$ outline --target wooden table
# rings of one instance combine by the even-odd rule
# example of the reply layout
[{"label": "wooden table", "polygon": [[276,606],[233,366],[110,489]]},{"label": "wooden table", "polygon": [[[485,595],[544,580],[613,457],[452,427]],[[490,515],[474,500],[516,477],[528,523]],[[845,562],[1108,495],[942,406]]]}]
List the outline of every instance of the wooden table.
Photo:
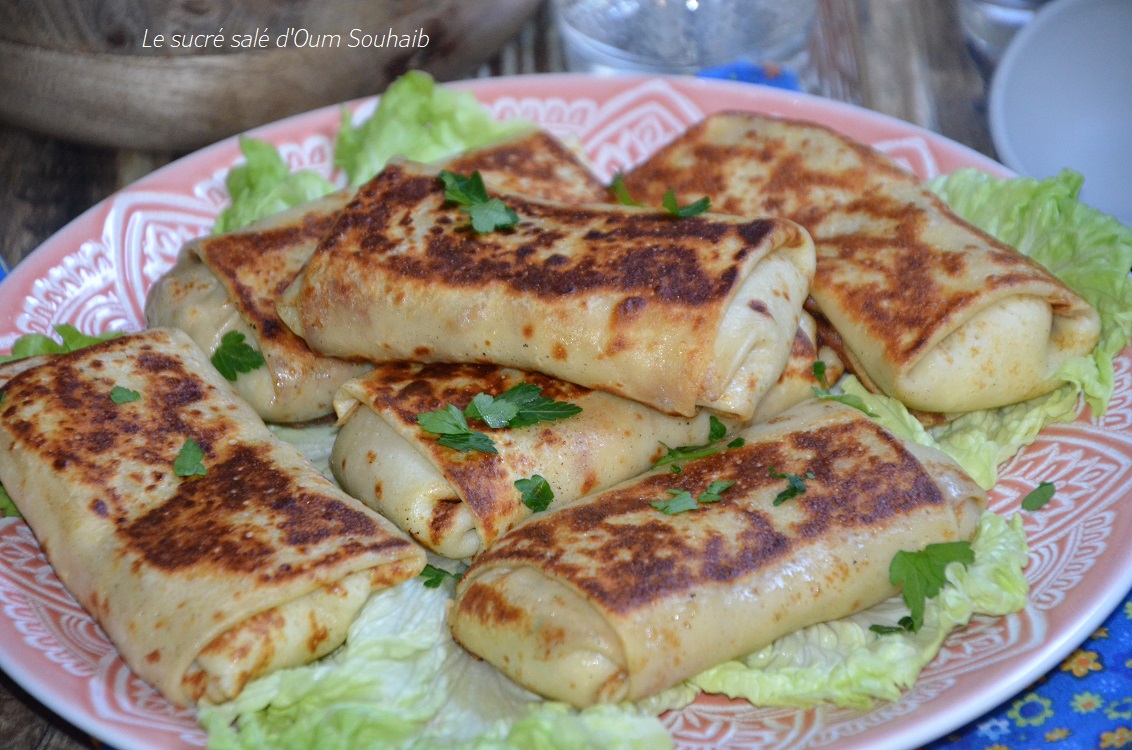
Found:
[{"label": "wooden table", "polygon": [[[953,0],[823,0],[822,21],[816,38],[817,63],[823,75],[822,95],[858,104],[928,128],[993,157],[984,111],[985,83],[964,44]],[[182,154],[177,153],[107,149],[66,142],[0,124],[0,256],[12,267],[65,224],[102,199]],[[50,711],[0,672],[0,745],[8,750],[73,750],[100,746]],[[562,58],[547,8],[543,8],[489,63],[468,72],[468,77],[562,71]]]}]

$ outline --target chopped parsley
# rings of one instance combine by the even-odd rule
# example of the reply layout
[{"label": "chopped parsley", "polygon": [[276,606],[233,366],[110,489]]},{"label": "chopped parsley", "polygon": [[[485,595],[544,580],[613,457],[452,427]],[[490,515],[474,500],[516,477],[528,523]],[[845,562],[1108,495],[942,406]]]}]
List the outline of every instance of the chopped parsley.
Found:
[{"label": "chopped parsley", "polygon": [[467,176],[442,169],[438,176],[444,186],[446,200],[456,203],[471,216],[473,230],[481,234],[512,227],[518,224],[518,215],[498,198],[489,198],[481,175],[478,170]]},{"label": "chopped parsley", "polygon": [[702,214],[710,209],[710,201],[709,197],[705,196],[694,202],[685,206],[679,206],[674,190],[668,189],[662,198],[662,205],[673,217],[680,218],[686,218]]},{"label": "chopped parsley", "polygon": [[119,386],[113,386],[110,392],[110,399],[116,404],[122,404],[140,400],[140,392]]},{"label": "chopped parsley", "polygon": [[451,578],[457,581],[462,577],[462,573],[453,573],[445,569],[427,564],[419,575],[423,580],[423,585],[428,588],[439,588],[445,579]]},{"label": "chopped parsley", "polygon": [[419,414],[416,420],[422,429],[431,433],[440,435],[439,444],[463,452],[476,451],[489,454],[498,454],[493,441],[484,433],[472,430],[469,426],[464,412],[454,405],[448,404],[445,408]]},{"label": "chopped parsley", "polygon": [[778,473],[772,466],[769,471],[770,476],[777,479],[786,479],[788,484],[787,488],[779,492],[773,501],[773,505],[777,506],[806,492],[805,479],[812,479],[816,478],[810,470],[801,475],[784,473]]},{"label": "chopped parsley", "polygon": [[734,485],[734,481],[723,481],[717,480],[711,482],[698,498],[694,498],[688,490],[680,489],[670,489],[666,492],[673,496],[668,499],[649,502],[651,506],[669,515],[673,515],[679,513],[697,509],[703,504],[720,502],[722,493]]},{"label": "chopped parsley", "polygon": [[813,392],[817,398],[825,400],[836,401],[857,409],[874,418],[879,416],[869,408],[861,397],[854,394],[835,394],[831,392],[825,380],[826,366],[822,360],[816,360],[812,366],[812,371],[821,387],[813,387]]},{"label": "chopped parsley", "polygon": [[514,484],[521,494],[521,499],[524,505],[534,512],[545,511],[554,498],[554,493],[546,479],[537,473],[529,478],[517,480]]},{"label": "chopped parsley", "polygon": [[198,442],[189,437],[182,446],[174,463],[174,473],[180,477],[187,477],[197,475],[205,475],[207,470],[203,463],[204,452]]},{"label": "chopped parsley", "polygon": [[1051,482],[1043,481],[1033,490],[1028,493],[1021,501],[1021,507],[1025,510],[1033,512],[1042,508],[1051,500],[1055,493],[1056,489],[1055,485]]},{"label": "chopped parsley", "polygon": [[464,411],[450,404],[441,409],[422,413],[417,416],[417,422],[423,430],[441,436],[438,443],[462,451],[477,451],[497,455],[494,443],[486,434],[472,430],[467,420],[478,420],[493,428],[520,428],[543,422],[555,421],[571,417],[583,411],[579,406],[545,397],[540,386],[527,383],[519,383],[498,396],[482,393],[477,394]]},{"label": "chopped parsley", "polygon": [[637,207],[642,207],[644,204],[633,199],[624,183],[624,178],[622,173],[619,172],[614,175],[613,179],[608,188],[613,195],[621,205]]},{"label": "chopped parsley", "polygon": [[211,362],[221,375],[229,381],[235,382],[239,374],[250,372],[266,364],[262,353],[246,343],[244,334],[236,331],[229,331],[222,337],[220,345],[212,355]]},{"label": "chopped parsley", "polygon": [[708,443],[696,446],[685,446],[671,447],[660,441],[660,445],[668,452],[654,463],[653,467],[670,464],[672,473],[681,473],[682,469],[678,462],[702,457],[716,453],[726,448],[733,448],[742,447],[745,443],[744,438],[735,438],[724,446],[715,445],[726,436],[727,428],[720,419],[713,415],[709,419],[709,430]]},{"label": "chopped parsley", "polygon": [[870,630],[882,634],[898,632],[902,629],[909,632],[916,632],[922,627],[926,600],[936,597],[946,582],[946,567],[953,562],[959,562],[966,566],[974,562],[974,553],[969,542],[963,541],[930,544],[919,552],[899,551],[890,563],[889,575],[891,584],[902,587],[902,597],[911,614],[899,620],[899,628],[875,624]]}]

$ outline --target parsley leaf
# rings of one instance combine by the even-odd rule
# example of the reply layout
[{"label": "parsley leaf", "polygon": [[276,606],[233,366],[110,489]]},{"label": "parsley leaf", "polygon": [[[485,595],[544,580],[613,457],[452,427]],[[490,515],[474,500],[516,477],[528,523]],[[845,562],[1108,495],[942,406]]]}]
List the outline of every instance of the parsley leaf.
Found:
[{"label": "parsley leaf", "polygon": [[137,401],[140,397],[140,392],[119,386],[113,386],[110,392],[110,398],[116,404],[122,404]]},{"label": "parsley leaf", "polygon": [[445,408],[419,414],[416,420],[423,430],[444,436],[438,441],[443,445],[465,451],[470,450],[496,454],[494,443],[486,434],[472,431],[468,424],[469,419],[481,421],[493,428],[520,428],[547,421],[554,421],[574,416],[582,411],[580,406],[543,397],[541,386],[521,382],[498,396],[483,393],[477,394],[463,412],[449,403]]},{"label": "parsley leaf", "polygon": [[214,366],[224,378],[232,382],[236,381],[239,373],[246,373],[265,365],[264,357],[260,352],[245,342],[245,334],[235,331],[229,331],[222,337],[220,345],[212,355],[211,361]]},{"label": "parsley leaf", "polygon": [[185,441],[174,462],[174,473],[180,477],[187,477],[197,475],[204,475],[208,472],[203,463],[204,452],[198,442],[190,438]]},{"label": "parsley leaf", "polygon": [[516,213],[497,198],[489,198],[480,171],[474,171],[469,177],[446,170],[441,170],[438,176],[445,188],[445,199],[458,204],[464,210],[469,213],[474,231],[481,234],[515,226],[519,221]]},{"label": "parsley leaf", "polygon": [[689,491],[681,489],[670,489],[666,491],[674,497],[667,500],[651,501],[650,505],[666,514],[671,515],[699,508],[700,504],[709,504],[721,501],[721,493],[725,491],[734,485],[734,481],[723,481],[717,480],[711,482],[698,498],[693,498]]},{"label": "parsley leaf", "polygon": [[703,503],[714,503],[721,501],[721,493],[725,491],[734,485],[734,481],[721,481],[717,480],[711,482],[705,490],[698,498],[698,502]]},{"label": "parsley leaf", "polygon": [[21,518],[22,515],[8,493],[2,485],[0,485],[0,518],[5,517],[14,517]]},{"label": "parsley leaf", "polygon": [[710,206],[710,199],[706,196],[691,204],[684,206],[678,204],[674,190],[668,189],[662,198],[662,206],[673,216],[677,218],[687,218],[701,214],[709,210]]},{"label": "parsley leaf", "polygon": [[[726,425],[713,414],[709,419],[709,435],[707,444],[696,446],[685,446],[671,447],[662,442],[658,443],[668,452],[653,464],[654,468],[661,465],[672,464],[671,471],[678,474],[683,470],[677,462],[708,456],[723,450],[723,448],[714,444],[725,436],[727,431]],[[743,446],[746,441],[742,438],[735,438],[726,445],[727,448],[735,448]]]},{"label": "parsley leaf", "polygon": [[945,570],[949,563],[957,561],[967,566],[974,561],[974,554],[969,541],[930,544],[919,552],[899,551],[890,564],[889,575],[891,584],[902,587],[902,596],[911,613],[910,631],[915,632],[923,625],[925,600],[935,597],[946,582]]},{"label": "parsley leaf", "polygon": [[462,577],[462,573],[453,573],[442,568],[427,564],[419,575],[423,580],[423,585],[428,588],[439,588],[443,581],[447,578],[451,578],[457,581]]},{"label": "parsley leaf", "polygon": [[554,498],[554,494],[547,480],[538,473],[529,478],[517,480],[514,484],[521,494],[522,502],[534,512],[545,511]]},{"label": "parsley leaf", "polygon": [[121,332],[115,331],[95,336],[84,334],[71,324],[57,324],[52,327],[60,337],[61,343],[46,335],[38,333],[23,334],[13,343],[11,355],[0,355],[0,363],[10,362],[44,354],[59,354],[72,352],[121,336]]},{"label": "parsley leaf", "polygon": [[650,502],[651,506],[660,510],[669,515],[671,515],[699,508],[697,502],[687,490],[670,489],[666,491],[674,497],[666,500],[659,500]]},{"label": "parsley leaf", "polygon": [[787,488],[778,493],[773,502],[773,506],[778,506],[791,499],[806,492],[806,488],[804,483],[804,479],[814,479],[814,474],[809,471],[802,475],[783,473],[778,473],[772,466],[769,471],[770,476],[777,479],[786,479],[788,483]]},{"label": "parsley leaf", "polygon": [[857,409],[874,418],[878,418],[877,414],[870,409],[861,397],[854,394],[835,394],[830,391],[825,379],[826,364],[821,360],[816,360],[812,366],[812,371],[821,387],[813,387],[812,390],[817,398],[825,400],[836,401]]},{"label": "parsley leaf", "polygon": [[1021,506],[1024,510],[1031,511],[1036,511],[1045,506],[1052,498],[1055,493],[1056,489],[1055,485],[1051,482],[1043,481],[1033,490],[1026,495],[1021,502]]},{"label": "parsley leaf", "polygon": [[438,441],[441,445],[465,452],[476,451],[494,455],[498,453],[493,441],[486,434],[471,430],[463,412],[456,406],[448,404],[445,408],[419,414],[416,419],[422,430],[441,435]]},{"label": "parsley leaf", "polygon": [[613,195],[621,205],[637,207],[642,207],[644,204],[633,199],[624,183],[624,178],[622,173],[619,172],[614,175],[613,179],[608,188]]}]

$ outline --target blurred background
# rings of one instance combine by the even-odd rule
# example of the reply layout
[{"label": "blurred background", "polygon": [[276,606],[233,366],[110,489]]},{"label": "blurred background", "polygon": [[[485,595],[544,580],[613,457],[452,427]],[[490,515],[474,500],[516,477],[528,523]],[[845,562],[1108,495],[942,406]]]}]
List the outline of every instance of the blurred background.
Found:
[{"label": "blurred background", "polygon": [[[300,0],[7,0],[0,4],[0,217],[0,257],[11,266],[73,217],[116,190],[188,151],[258,124],[326,104],[380,92],[391,78],[412,67],[427,70],[440,80],[567,70],[551,0],[329,0],[304,2]],[[807,42],[807,90],[923,125],[987,154],[994,154],[985,116],[986,54],[973,54],[959,20],[969,0],[817,0]],[[278,35],[289,29],[307,29],[313,46],[325,30],[344,32],[356,27],[377,34],[424,31],[429,43],[415,48],[346,49],[275,47]],[[156,32],[206,34],[222,29],[225,49],[153,47]],[[235,34],[269,36],[268,49],[230,49]],[[758,80],[758,70],[725,68],[720,75]]]}]

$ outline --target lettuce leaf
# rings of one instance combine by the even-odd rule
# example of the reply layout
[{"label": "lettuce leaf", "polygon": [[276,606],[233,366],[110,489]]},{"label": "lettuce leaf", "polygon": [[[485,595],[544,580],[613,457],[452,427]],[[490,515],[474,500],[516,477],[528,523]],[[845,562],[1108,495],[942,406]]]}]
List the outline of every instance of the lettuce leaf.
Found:
[{"label": "lettuce leaf", "polygon": [[347,172],[350,185],[356,187],[371,179],[393,157],[398,155],[422,162],[435,161],[469,149],[489,144],[534,128],[534,124],[521,120],[496,121],[470,92],[447,89],[437,86],[431,76],[421,71],[409,71],[392,83],[382,95],[372,116],[356,127],[348,110],[343,109],[341,127],[335,142],[335,164]]},{"label": "lettuce leaf", "polygon": [[946,570],[948,582],[938,596],[926,602],[923,627],[913,633],[905,631],[881,635],[870,630],[871,625],[894,625],[909,612],[899,596],[848,618],[804,628],[744,658],[721,664],[693,678],[690,682],[707,692],[745,698],[757,705],[803,707],[829,702],[846,708],[867,709],[878,699],[897,701],[903,690],[912,686],[923,668],[934,658],[951,630],[966,625],[975,614],[999,616],[1019,611],[1025,606],[1029,586],[1022,572],[1028,560],[1028,549],[1020,515],[1008,520],[990,511],[983,513],[972,547],[976,558],[970,566],[952,562]]},{"label": "lettuce leaf", "polygon": [[112,331],[104,334],[92,335],[84,334],[71,324],[64,323],[51,326],[59,337],[58,341],[48,335],[37,333],[30,333],[19,336],[13,344],[12,351],[10,355],[0,355],[0,364],[46,354],[59,354],[73,352],[123,335],[121,331]]},{"label": "lettuce leaf", "polygon": [[225,180],[232,203],[220,213],[212,230],[215,235],[241,228],[256,221],[286,209],[324,196],[334,190],[334,185],[318,173],[308,169],[292,172],[274,144],[241,135],[239,142],[245,161],[231,168]]}]

